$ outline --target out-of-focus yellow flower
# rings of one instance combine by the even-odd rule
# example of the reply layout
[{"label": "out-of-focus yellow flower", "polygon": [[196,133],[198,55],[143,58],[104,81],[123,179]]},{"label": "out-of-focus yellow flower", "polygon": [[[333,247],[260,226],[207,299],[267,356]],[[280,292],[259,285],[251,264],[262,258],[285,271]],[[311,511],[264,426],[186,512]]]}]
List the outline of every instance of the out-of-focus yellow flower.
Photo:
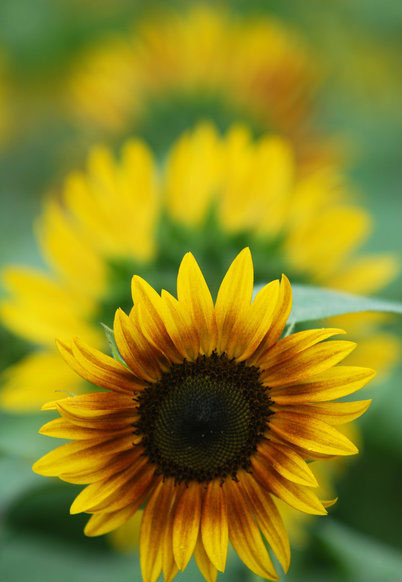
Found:
[{"label": "out-of-focus yellow flower", "polygon": [[139,547],[140,534],[140,530],[143,512],[142,510],[139,510],[124,524],[110,533],[108,537],[110,543],[115,550],[121,553],[130,553],[138,551]]},{"label": "out-of-focus yellow flower", "polygon": [[[205,103],[222,104],[227,114],[231,111],[235,120],[244,115],[264,131],[268,130],[291,136],[299,152],[310,155],[315,148],[311,119],[311,100],[316,93],[320,75],[316,67],[317,59],[312,57],[298,36],[282,24],[267,16],[241,18],[223,9],[204,5],[196,5],[179,14],[172,10],[137,23],[131,35],[110,37],[99,42],[79,58],[71,76],[66,97],[81,126],[121,134],[151,118],[160,105],[170,99],[193,104],[195,112],[193,122],[211,112],[205,111]],[[323,153],[324,145],[320,143],[320,157]]]},{"label": "out-of-focus yellow flower", "polygon": [[[225,136],[220,136],[211,124],[202,124],[195,131],[186,133],[173,145],[163,164],[159,166],[145,144],[138,141],[128,141],[118,162],[106,148],[95,148],[90,154],[86,172],[69,175],[59,199],[48,197],[37,231],[43,251],[50,267],[50,274],[11,266],[3,272],[3,280],[9,296],[1,304],[1,319],[8,328],[37,346],[37,350],[5,372],[1,405],[14,410],[34,409],[53,396],[56,389],[79,393],[83,388],[54,352],[54,337],[68,338],[77,335],[100,349],[105,341],[98,322],[110,323],[115,306],[127,307],[126,281],[133,273],[144,274],[155,287],[172,289],[175,284],[173,262],[190,248],[200,256],[212,285],[222,272],[229,257],[249,243],[255,256],[256,282],[262,283],[288,272],[294,282],[303,281],[332,286],[342,277],[342,290],[356,290],[355,263],[369,291],[377,290],[393,276],[395,265],[390,257],[355,257],[356,250],[370,232],[370,221],[367,212],[351,203],[349,193],[337,170],[329,167],[301,174],[289,142],[277,137],[267,136],[255,141],[244,127],[234,126]],[[388,357],[389,349],[381,350],[381,338],[376,342],[376,353]],[[359,364],[370,362],[363,357],[363,345]],[[346,273],[350,273],[350,286]]]},{"label": "out-of-focus yellow flower", "polygon": [[[191,227],[201,224],[211,205],[215,205],[220,224],[228,234],[248,230],[253,238],[280,241],[280,251],[292,271],[314,283],[356,292],[373,292],[383,287],[395,274],[396,265],[394,257],[371,255],[356,258],[353,253],[367,237],[371,229],[371,218],[364,209],[353,204],[350,190],[336,168],[327,166],[302,175],[289,142],[281,138],[269,135],[254,141],[245,126],[235,126],[222,139],[211,124],[201,124],[195,131],[185,133],[174,146],[169,154],[165,172],[165,191],[168,211],[175,220]],[[354,271],[355,265],[359,273],[357,278]]]}]

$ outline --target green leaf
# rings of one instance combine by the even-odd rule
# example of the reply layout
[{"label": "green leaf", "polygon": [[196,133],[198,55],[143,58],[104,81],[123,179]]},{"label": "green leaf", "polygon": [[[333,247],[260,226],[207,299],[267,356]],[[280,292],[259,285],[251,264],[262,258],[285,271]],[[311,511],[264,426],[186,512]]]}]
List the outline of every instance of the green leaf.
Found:
[{"label": "green leaf", "polygon": [[64,540],[44,535],[41,531],[29,532],[16,532],[6,530],[3,536],[0,552],[2,578],[8,582],[18,582],[28,580],[32,582],[41,582],[53,580],[60,582],[69,582],[73,580],[77,582],[126,582],[130,580],[140,580],[140,571],[138,558],[134,556],[120,556],[104,549],[100,550],[94,546],[92,550],[85,547],[80,548],[77,544],[69,543]]},{"label": "green leaf", "polygon": [[[326,318],[339,315],[363,312],[378,312],[396,314],[402,314],[402,303],[398,302],[375,298],[366,297],[328,289],[304,285],[297,284],[292,285],[293,297],[293,303],[292,310],[288,324],[297,323]],[[262,286],[258,286],[255,291],[256,293]]]},{"label": "green leaf", "polygon": [[128,367],[119,352],[115,339],[113,330],[110,327],[103,323],[101,323],[105,333],[109,347],[111,351],[113,358],[120,362],[122,364],[126,367]]},{"label": "green leaf", "polygon": [[[48,582],[56,580],[61,582],[132,582],[141,580],[140,567],[138,553],[127,555],[119,555],[107,547],[107,542],[100,546],[99,541],[92,539],[92,544],[88,543],[82,544],[73,541],[60,538],[56,535],[50,536],[45,534],[41,531],[23,530],[7,527],[3,533],[0,546],[1,580],[5,582]],[[225,573],[219,575],[219,581],[224,582],[243,582],[248,579],[249,571],[240,563],[233,551],[229,556]],[[203,579],[193,558],[184,572],[179,572],[175,578],[175,582],[199,582]],[[43,512],[46,519],[46,507]]]},{"label": "green leaf", "polygon": [[343,579],[357,582],[399,580],[402,570],[402,558],[400,552],[395,548],[388,546],[374,538],[369,537],[344,525],[332,519],[324,519],[316,534],[320,542],[339,557],[344,572]]}]

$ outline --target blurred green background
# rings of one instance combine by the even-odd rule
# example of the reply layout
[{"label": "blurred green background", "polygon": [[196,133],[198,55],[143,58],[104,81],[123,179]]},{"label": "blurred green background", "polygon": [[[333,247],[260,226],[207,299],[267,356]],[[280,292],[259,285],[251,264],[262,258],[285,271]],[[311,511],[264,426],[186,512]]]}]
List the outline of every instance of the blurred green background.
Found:
[{"label": "blurred green background", "polygon": [[[76,138],[78,129],[60,114],[51,94],[79,52],[107,31],[127,31],[132,22],[151,9],[156,11],[167,2],[139,2],[120,0],[2,0],[0,7],[0,51],[9,98],[10,116],[17,114],[10,136],[2,141],[0,163],[0,266],[12,263],[37,265],[42,263],[34,242],[32,224],[39,211],[42,197],[52,185],[58,185],[68,169],[82,166],[88,142]],[[376,227],[366,249],[377,252],[400,250],[401,181],[398,143],[401,135],[401,120],[398,114],[398,83],[397,56],[400,51],[401,4],[395,0],[338,0],[329,4],[318,1],[258,2],[242,0],[223,4],[238,12],[270,13],[300,30],[329,71],[317,104],[316,126],[323,132],[335,133],[345,138],[350,153],[347,170],[359,193],[360,199],[375,218]],[[363,392],[362,398],[374,397],[374,403],[360,424],[364,440],[359,457],[353,460],[337,485],[340,501],[330,512],[331,517],[313,519],[308,522],[309,537],[304,548],[295,548],[290,572],[284,579],[296,582],[322,580],[338,582],[396,582],[402,579],[402,542],[400,490],[402,475],[402,397],[398,370]],[[2,416],[0,430],[0,582],[47,582],[51,580],[95,582],[141,580],[137,557],[115,554],[103,539],[88,539],[81,533],[86,517],[68,515],[68,508],[77,491],[74,486],[53,482],[30,473],[30,463],[50,446],[45,437],[35,436],[44,416]],[[1,328],[0,333],[0,363],[5,366],[18,358],[27,348]],[[226,573],[218,578],[229,581],[256,580],[233,555]],[[156,128],[148,133],[157,148],[172,138]],[[176,579],[190,582],[202,579],[194,564]],[[384,291],[384,296],[400,298],[400,278]],[[216,122],[230,123],[230,115],[215,111]],[[170,2],[180,8],[187,3]]]}]

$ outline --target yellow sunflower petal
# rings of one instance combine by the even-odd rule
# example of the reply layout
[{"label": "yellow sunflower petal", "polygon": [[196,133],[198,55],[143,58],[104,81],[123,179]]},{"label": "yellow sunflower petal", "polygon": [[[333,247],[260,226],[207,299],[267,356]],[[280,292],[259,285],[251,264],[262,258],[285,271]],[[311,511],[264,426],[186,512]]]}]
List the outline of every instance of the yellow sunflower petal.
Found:
[{"label": "yellow sunflower petal", "polygon": [[154,289],[145,281],[138,276],[134,276],[132,280],[132,291],[134,306],[134,310],[138,310],[138,321],[141,327],[142,332],[149,342],[162,352],[171,361],[177,363],[182,361],[182,357],[172,341],[165,326],[162,315],[164,307],[162,299]]},{"label": "yellow sunflower petal", "polygon": [[140,541],[140,554],[141,568],[144,582],[156,582],[162,569],[162,544],[167,524],[167,519],[172,499],[174,487],[174,484],[170,478],[164,482],[160,482],[153,491],[146,505],[141,526]]},{"label": "yellow sunflower petal", "polygon": [[326,500],[321,500],[322,505],[326,508],[329,508],[333,506],[337,503],[338,499],[338,497],[335,497],[337,498]]},{"label": "yellow sunflower petal", "polygon": [[334,366],[351,353],[356,346],[355,342],[343,341],[330,341],[315,345],[294,356],[290,361],[278,364],[263,371],[261,376],[265,384],[271,387],[279,386],[302,380],[321,373]]},{"label": "yellow sunflower petal", "polygon": [[91,516],[86,525],[84,531],[85,534],[90,537],[103,535],[117,528],[126,522],[135,512],[136,508],[127,507],[115,512],[100,512]]},{"label": "yellow sunflower petal", "polygon": [[173,522],[173,535],[172,539],[175,562],[180,570],[184,570],[190,559],[197,541],[200,524],[201,510],[201,489],[198,483],[190,482],[187,487],[182,485],[182,491],[178,495],[178,499]]},{"label": "yellow sunflower petal", "polygon": [[39,432],[41,434],[58,438],[68,439],[83,440],[99,438],[108,438],[112,436],[117,436],[126,433],[130,433],[130,425],[119,427],[115,427],[108,429],[102,427],[101,429],[75,425],[64,418],[57,418],[42,426]]},{"label": "yellow sunflower petal", "polygon": [[209,558],[205,550],[201,537],[199,535],[196,545],[194,549],[194,557],[196,561],[198,567],[201,573],[207,582],[216,582],[218,571]]},{"label": "yellow sunflower petal", "polygon": [[228,543],[228,534],[227,513],[226,500],[219,480],[214,480],[208,484],[203,501],[201,524],[202,544],[209,559],[216,568],[223,572],[225,567]]},{"label": "yellow sunflower petal", "polygon": [[145,463],[143,458],[137,458],[133,465],[126,467],[118,474],[106,479],[90,484],[79,493],[73,502],[70,508],[70,514],[76,514],[82,512],[91,511],[107,498],[114,493],[121,490],[124,485],[135,475],[139,474],[144,467]]},{"label": "yellow sunflower petal", "polygon": [[250,358],[260,344],[271,324],[279,292],[279,281],[275,280],[265,286],[259,291],[251,305],[247,314],[244,319],[233,326],[231,339],[227,345],[227,351],[240,361]]},{"label": "yellow sunflower petal", "polygon": [[221,284],[219,289],[215,307],[216,318],[219,336],[218,341],[218,352],[227,352],[228,358],[232,357],[231,353],[227,351],[227,346],[230,345],[233,329],[238,322],[242,322],[250,308],[253,290],[253,284],[254,280],[252,259],[249,248],[244,248],[238,255],[232,263],[227,272]]},{"label": "yellow sunflower petal", "polygon": [[200,346],[201,352],[209,356],[216,345],[217,339],[217,327],[215,317],[213,301],[210,292],[200,269],[195,259],[191,253],[187,253],[183,259],[180,266],[177,281],[177,292],[179,302],[183,303],[192,315],[193,323],[196,327],[200,338]]},{"label": "yellow sunflower petal", "polygon": [[305,403],[327,401],[345,396],[355,392],[365,386],[375,375],[375,371],[371,369],[351,366],[337,366],[302,382],[291,384],[284,386],[273,387],[269,394],[276,404],[290,405],[298,403]]},{"label": "yellow sunflower petal", "polygon": [[154,468],[141,464],[142,459],[134,462],[135,468],[134,472],[130,478],[122,483],[120,487],[111,491],[109,495],[104,498],[101,492],[97,505],[90,505],[90,512],[109,511],[117,511],[127,506],[140,508],[153,486],[159,480],[154,478]]},{"label": "yellow sunflower petal", "polygon": [[38,473],[45,476],[56,476],[60,473],[87,470],[90,466],[100,468],[108,461],[108,456],[131,448],[133,440],[132,435],[103,439],[94,439],[67,443],[46,454],[33,465],[33,470]]},{"label": "yellow sunflower petal", "polygon": [[71,367],[75,371],[86,380],[100,387],[121,393],[132,393],[137,390],[143,388],[143,383],[121,364],[112,358],[95,349],[91,348],[76,338],[71,348],[59,340],[57,343],[59,350],[64,359]]},{"label": "yellow sunflower petal", "polygon": [[270,426],[272,430],[287,442],[293,443],[309,451],[331,455],[346,455],[357,454],[358,450],[352,442],[341,433],[331,426],[311,416],[304,414],[298,414],[282,410],[281,412],[272,416],[270,420]]},{"label": "yellow sunflower petal", "polygon": [[282,519],[270,495],[260,487],[253,477],[246,474],[242,476],[241,482],[249,504],[253,511],[257,524],[265,538],[275,554],[285,572],[287,572],[290,562],[290,546],[288,536]]},{"label": "yellow sunflower petal", "polygon": [[179,569],[178,568],[174,558],[172,541],[173,537],[173,518],[177,504],[177,493],[179,488],[173,485],[171,492],[171,503],[168,512],[165,517],[165,531],[162,543],[162,566],[164,581],[169,582],[175,577]]},{"label": "yellow sunflower petal", "polygon": [[117,346],[120,353],[126,363],[137,377],[148,382],[153,382],[159,379],[162,372],[161,368],[166,367],[167,361],[163,354],[155,349],[146,339],[139,328],[133,324],[133,318],[129,318],[120,308],[116,312],[114,322],[114,334]]},{"label": "yellow sunflower petal", "polygon": [[256,365],[260,365],[261,356],[272,346],[275,344],[281,335],[290,315],[292,304],[292,291],[290,283],[286,276],[282,275],[279,291],[279,295],[277,301],[272,318],[272,323],[256,352],[253,358],[253,363]]},{"label": "yellow sunflower petal", "polygon": [[306,487],[289,481],[276,472],[263,456],[258,455],[252,460],[253,470],[253,474],[262,488],[268,489],[287,504],[303,512],[316,515],[325,515],[326,512],[315,493]]},{"label": "yellow sunflower petal", "polygon": [[77,410],[77,406],[73,407],[73,412],[70,412],[69,408],[63,404],[63,401],[59,401],[56,406],[59,413],[74,426],[82,427],[102,431],[112,430],[119,431],[124,429],[131,428],[131,433],[133,423],[138,419],[138,413],[137,409],[127,405],[127,409],[122,407],[120,411],[116,412],[98,411],[98,415],[91,414],[93,416],[83,415],[81,411]]},{"label": "yellow sunflower petal", "polygon": [[324,403],[297,405],[276,406],[272,408],[277,411],[293,412],[297,414],[304,414],[318,419],[331,425],[345,424],[351,422],[362,415],[369,407],[371,403],[371,400],[364,400],[364,401]]},{"label": "yellow sunflower petal", "polygon": [[199,338],[196,323],[192,321],[189,311],[169,293],[163,290],[162,292],[163,318],[166,328],[176,348],[183,357],[192,360],[196,359],[199,352]]},{"label": "yellow sunflower petal", "polygon": [[134,464],[138,459],[139,452],[138,449],[129,449],[113,455],[106,455],[102,463],[99,458],[97,465],[93,466],[92,468],[90,462],[87,467],[73,473],[63,472],[59,473],[58,477],[63,480],[70,483],[86,485],[107,479],[113,475],[119,473],[129,466]]},{"label": "yellow sunflower petal", "polygon": [[280,340],[264,354],[261,357],[260,364],[265,368],[277,365],[294,358],[296,354],[302,352],[308,348],[334,335],[347,333],[340,329],[330,329],[308,330],[295,333]]},{"label": "yellow sunflower petal", "polygon": [[259,447],[259,453],[268,459],[274,469],[285,478],[296,483],[308,486],[317,487],[318,485],[317,480],[304,460],[288,446],[270,441],[270,442]]},{"label": "yellow sunflower petal", "polygon": [[228,505],[229,538],[236,552],[249,569],[259,576],[273,580],[279,579],[262,539],[260,532],[254,520],[250,509],[238,485],[228,479],[223,485]]},{"label": "yellow sunflower petal", "polygon": [[97,417],[101,417],[107,414],[111,414],[129,410],[133,405],[132,395],[109,392],[95,392],[71,397],[67,397],[57,400],[48,402],[42,406],[42,410],[57,410],[62,405],[64,410],[68,411],[76,417],[90,420]]}]

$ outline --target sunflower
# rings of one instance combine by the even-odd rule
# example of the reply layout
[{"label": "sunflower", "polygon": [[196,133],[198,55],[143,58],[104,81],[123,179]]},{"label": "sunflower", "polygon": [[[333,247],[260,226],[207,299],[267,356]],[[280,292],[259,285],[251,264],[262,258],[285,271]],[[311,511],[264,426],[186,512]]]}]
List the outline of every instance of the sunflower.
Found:
[{"label": "sunflower", "polygon": [[65,93],[70,108],[81,126],[98,135],[127,135],[127,129],[133,130],[158,143],[161,138],[160,127],[164,127],[164,134],[174,139],[178,132],[206,117],[218,120],[226,126],[231,122],[241,120],[250,124],[258,131],[275,131],[292,138],[298,152],[307,157],[318,153],[321,160],[329,144],[315,135],[312,120],[314,107],[312,103],[318,88],[321,74],[318,70],[316,56],[311,54],[299,36],[285,25],[268,16],[248,17],[238,15],[225,9],[199,4],[179,12],[171,9],[136,22],[131,34],[108,36],[79,56],[68,81]]},{"label": "sunflower", "polygon": [[[244,126],[235,126],[222,137],[211,124],[204,123],[181,137],[172,147],[163,164],[158,164],[148,146],[140,140],[127,141],[118,162],[107,148],[97,147],[91,151],[86,171],[69,174],[59,197],[48,196],[37,230],[44,257],[50,267],[49,273],[13,266],[4,270],[2,276],[8,295],[0,305],[1,323],[37,348],[3,372],[2,407],[16,411],[34,410],[53,397],[55,388],[79,394],[84,385],[61,360],[54,347],[54,338],[78,336],[100,350],[107,344],[97,322],[111,324],[116,304],[128,309],[130,300],[125,284],[133,272],[149,279],[154,287],[174,290],[174,267],[189,247],[199,255],[211,287],[216,293],[227,259],[249,244],[253,252],[257,283],[262,284],[287,272],[294,281],[325,285],[357,293],[373,292],[385,285],[395,272],[395,262],[392,256],[357,255],[356,251],[370,232],[370,218],[364,209],[350,203],[351,193],[336,168],[332,167],[302,173],[288,141],[268,135],[256,141]],[[378,368],[388,365],[396,352],[395,340],[388,334],[374,333],[372,324],[359,340],[360,361],[355,355],[353,364],[371,364]]]},{"label": "sunflower", "polygon": [[114,335],[122,363],[76,339],[71,343],[59,341],[60,352],[75,372],[106,391],[50,402],[43,408],[60,412],[60,417],[42,426],[42,434],[74,440],[52,451],[34,464],[34,471],[46,476],[57,476],[70,483],[88,484],[71,505],[71,513],[86,512],[92,514],[84,530],[89,537],[104,534],[125,523],[144,504],[140,536],[140,558],[144,582],[156,582],[162,569],[166,581],[171,580],[179,570],[184,570],[193,554],[206,580],[215,580],[218,570],[224,572],[228,540],[248,568],[267,579],[279,579],[263,541],[264,537],[286,572],[289,565],[289,547],[287,535],[272,496],[307,514],[325,515],[325,506],[312,491],[318,484],[306,460],[358,453],[353,443],[332,426],[352,421],[366,411],[371,401],[329,403],[359,389],[375,375],[370,369],[336,365],[356,347],[352,341],[323,341],[344,331],[332,328],[303,331],[280,339],[291,309],[291,286],[285,276],[266,285],[252,300],[254,279],[251,253],[247,247],[236,257],[220,285],[215,304],[203,275],[191,252],[182,259],[177,279],[177,299],[164,289],[160,295],[138,275],[132,278],[133,307],[128,315],[118,308],[114,321]]}]

